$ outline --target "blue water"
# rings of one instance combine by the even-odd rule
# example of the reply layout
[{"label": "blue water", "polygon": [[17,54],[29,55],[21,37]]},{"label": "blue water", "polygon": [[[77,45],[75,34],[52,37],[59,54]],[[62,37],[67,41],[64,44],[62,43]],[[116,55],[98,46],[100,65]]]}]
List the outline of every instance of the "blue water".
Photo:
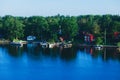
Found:
[{"label": "blue water", "polygon": [[107,50],[105,53],[104,50],[100,51],[99,51],[92,49],[86,49],[82,48],[82,49],[77,48],[65,49],[61,49],[57,48],[53,49],[43,49],[39,47],[41,46],[26,46],[26,45],[23,47],[16,47],[8,45],[4,45],[0,46],[0,80],[120,80],[120,54],[114,52],[116,51],[112,50]]}]

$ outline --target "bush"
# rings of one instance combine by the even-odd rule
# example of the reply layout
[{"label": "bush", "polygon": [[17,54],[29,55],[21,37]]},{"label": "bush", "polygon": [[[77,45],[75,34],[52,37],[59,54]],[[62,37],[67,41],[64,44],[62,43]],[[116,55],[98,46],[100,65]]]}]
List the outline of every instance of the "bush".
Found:
[{"label": "bush", "polygon": [[19,42],[19,40],[17,39],[13,39],[13,42]]},{"label": "bush", "polygon": [[117,46],[120,47],[120,42],[119,43],[118,41]]},{"label": "bush", "polygon": [[103,41],[101,37],[97,37],[95,41],[95,44],[99,45],[103,44]]},{"label": "bush", "polygon": [[50,43],[54,43],[56,41],[53,39],[49,39],[48,42]]}]

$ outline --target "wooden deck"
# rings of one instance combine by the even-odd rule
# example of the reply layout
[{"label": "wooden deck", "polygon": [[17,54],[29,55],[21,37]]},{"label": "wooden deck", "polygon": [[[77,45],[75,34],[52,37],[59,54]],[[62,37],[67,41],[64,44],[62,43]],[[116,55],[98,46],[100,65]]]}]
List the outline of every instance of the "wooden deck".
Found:
[{"label": "wooden deck", "polygon": [[78,47],[97,47],[110,48],[118,48],[118,46],[112,45],[91,45],[83,44],[79,44]]}]

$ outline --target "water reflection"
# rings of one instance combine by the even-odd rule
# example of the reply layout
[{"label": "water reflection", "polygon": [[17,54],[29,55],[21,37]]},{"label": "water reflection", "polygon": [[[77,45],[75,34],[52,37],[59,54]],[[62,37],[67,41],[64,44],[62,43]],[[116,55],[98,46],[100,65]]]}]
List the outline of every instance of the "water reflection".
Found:
[{"label": "water reflection", "polygon": [[13,57],[21,57],[23,52],[23,48],[22,47],[14,46],[7,45],[6,48],[8,50],[8,54]]},{"label": "water reflection", "polygon": [[112,60],[116,60],[120,61],[120,53],[118,53],[116,52],[116,48],[105,48],[102,50],[96,50],[95,48],[91,47],[85,47],[83,48],[84,47],[78,49],[85,54],[91,55],[93,59],[98,59],[96,58],[102,57],[100,58],[104,61]]},{"label": "water reflection", "polygon": [[90,55],[91,55],[92,58],[95,59],[102,57],[100,58],[104,61],[112,60],[116,60],[120,61],[120,54],[118,53],[116,53],[116,49],[114,48],[108,48],[101,50],[96,50],[95,48],[91,47],[74,48],[52,48],[54,49],[46,48],[41,48],[40,45],[29,44],[27,45],[23,45],[23,47],[14,46],[8,45],[0,46],[0,48],[5,48],[7,52],[10,56],[15,58],[16,56],[16,58],[21,57],[25,54],[30,58],[33,59],[38,60],[43,58],[44,57],[52,58],[53,59],[60,58],[62,60],[68,61],[73,60],[77,58],[77,54],[78,54],[77,52],[79,51],[85,54]]},{"label": "water reflection", "polygon": [[104,61],[112,60],[116,60],[120,61],[120,53],[116,53],[116,48],[106,48],[105,47],[104,52],[102,55]]},{"label": "water reflection", "polygon": [[67,61],[75,59],[77,55],[77,53],[75,49],[76,48],[66,48],[61,50],[60,48],[60,58]]},{"label": "water reflection", "polygon": [[61,49],[62,48],[55,48],[51,49],[47,48],[44,49],[39,46],[41,45],[33,45],[29,44],[31,45],[23,45],[23,47],[19,47],[8,45],[6,45],[0,46],[0,80],[24,80],[50,80],[48,79],[57,80],[67,79],[70,80],[80,80],[80,79],[84,80],[88,80],[88,79],[92,80],[96,79],[97,80],[105,80],[103,79],[110,80],[120,80],[120,75],[119,77],[120,68],[119,70],[120,64],[120,54],[119,54],[115,52],[117,50],[113,49],[109,49],[97,50],[94,48],[90,47],[76,48],[77,47]]}]

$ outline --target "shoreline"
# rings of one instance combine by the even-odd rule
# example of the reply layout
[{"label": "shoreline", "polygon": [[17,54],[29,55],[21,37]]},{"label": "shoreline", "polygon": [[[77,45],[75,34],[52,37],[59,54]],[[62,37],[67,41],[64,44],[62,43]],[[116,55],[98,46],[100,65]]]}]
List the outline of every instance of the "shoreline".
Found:
[{"label": "shoreline", "polygon": [[0,44],[10,44],[10,41],[8,40],[0,40]]},{"label": "shoreline", "polygon": [[[119,46],[116,45],[96,45],[94,44],[93,46],[92,44],[85,44],[83,43],[83,44],[80,44],[80,43],[76,44],[74,42],[70,44],[72,44],[72,46],[75,46],[75,47],[103,47],[103,48],[120,48]],[[11,44],[11,43],[17,43],[18,44],[19,43],[19,44],[28,44],[29,43],[28,41],[22,41],[22,42],[12,42],[8,40],[0,40],[0,45],[3,45],[3,44]],[[34,41],[32,42],[33,44],[37,44],[42,42]],[[52,44],[58,44],[54,42],[54,43],[52,43]],[[47,42],[48,43],[51,44],[51,42]],[[58,42],[58,43],[60,43]],[[68,44],[68,43],[67,44]]]}]

